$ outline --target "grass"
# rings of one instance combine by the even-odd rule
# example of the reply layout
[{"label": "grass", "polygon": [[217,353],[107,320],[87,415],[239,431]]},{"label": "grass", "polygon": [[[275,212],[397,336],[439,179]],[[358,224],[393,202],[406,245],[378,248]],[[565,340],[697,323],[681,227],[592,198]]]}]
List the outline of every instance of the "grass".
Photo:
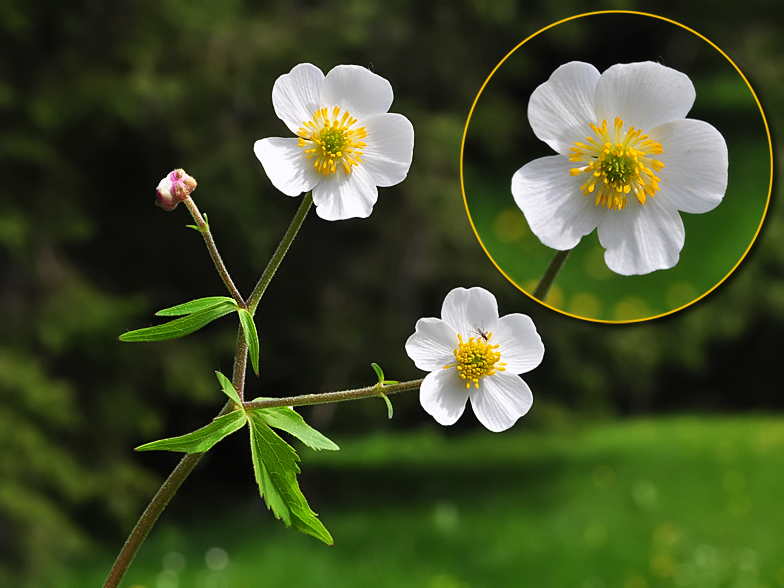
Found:
[{"label": "grass", "polygon": [[[730,588],[779,588],[784,586],[784,467],[784,419],[769,417],[721,418],[681,417],[597,424],[556,433],[526,431],[524,422],[506,434],[477,433],[445,436],[442,429],[358,439],[337,439],[342,451],[318,454],[302,450],[305,492],[336,540],[333,548],[284,528],[258,501],[240,505],[221,519],[208,504],[203,517],[155,528],[123,584],[130,588],[396,587],[439,588],[648,588],[665,587]],[[101,585],[114,554],[107,552],[77,566],[58,584],[64,588]]]}]

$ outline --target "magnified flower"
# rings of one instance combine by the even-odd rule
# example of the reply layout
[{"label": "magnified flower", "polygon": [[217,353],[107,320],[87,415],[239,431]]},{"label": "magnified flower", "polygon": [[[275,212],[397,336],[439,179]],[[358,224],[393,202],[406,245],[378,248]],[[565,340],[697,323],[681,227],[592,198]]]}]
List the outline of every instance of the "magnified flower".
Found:
[{"label": "magnified flower", "polygon": [[415,333],[406,341],[406,351],[419,369],[430,371],[420,387],[420,401],[424,409],[443,425],[452,425],[461,416],[469,397],[478,420],[491,431],[498,432],[508,429],[531,408],[533,400],[530,388],[517,374],[528,372],[540,364],[544,354],[544,347],[531,319],[526,315],[512,314],[499,318],[496,299],[490,292],[478,287],[468,289],[456,288],[447,295],[443,303],[441,318],[423,318],[417,321]]},{"label": "magnified flower", "polygon": [[414,133],[411,123],[404,116],[388,112],[393,100],[392,87],[387,80],[360,66],[342,65],[333,68],[326,76],[314,65],[306,63],[295,66],[290,73],[277,78],[273,88],[272,97],[275,113],[298,138],[267,138],[255,142],[254,151],[274,186],[286,195],[295,196],[311,190],[318,215],[327,221],[369,216],[377,199],[377,186],[386,187],[395,185],[406,177],[412,160]]},{"label": "magnified flower", "polygon": [[609,269],[624,275],[643,274],[675,266],[684,243],[685,231],[679,212],[704,213],[720,204],[727,186],[728,154],[723,136],[707,122],[685,118],[695,101],[695,90],[687,75],[653,62],[614,65],[601,74],[590,64],[572,61],[558,68],[531,96],[528,107],[528,119],[536,136],[560,154],[537,159],[518,170],[512,178],[512,193],[534,233],[547,247],[568,251],[596,227]]}]

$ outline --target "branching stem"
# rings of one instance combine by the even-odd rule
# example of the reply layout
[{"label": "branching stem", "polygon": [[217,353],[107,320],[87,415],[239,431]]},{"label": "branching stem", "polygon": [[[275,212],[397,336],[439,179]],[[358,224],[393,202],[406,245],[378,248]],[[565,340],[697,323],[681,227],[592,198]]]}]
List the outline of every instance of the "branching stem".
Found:
[{"label": "branching stem", "polygon": [[265,408],[285,406],[289,407],[322,404],[382,396],[417,389],[421,386],[423,379],[419,379],[396,384],[380,386],[379,384],[362,388],[340,391],[310,394],[281,398],[267,398],[243,403],[244,409]]}]

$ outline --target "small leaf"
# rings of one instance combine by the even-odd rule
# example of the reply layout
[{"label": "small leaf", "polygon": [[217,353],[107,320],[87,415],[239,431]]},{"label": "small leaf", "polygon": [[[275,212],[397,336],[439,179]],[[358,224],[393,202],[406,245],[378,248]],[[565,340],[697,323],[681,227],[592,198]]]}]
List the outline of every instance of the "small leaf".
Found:
[{"label": "small leaf", "polygon": [[195,300],[162,310],[157,312],[155,316],[177,316],[186,315],[220,305],[222,303],[235,303],[232,298],[221,296],[208,297]]},{"label": "small leaf", "polygon": [[371,365],[375,372],[378,378],[379,383],[383,383],[384,381],[384,374],[382,369],[379,365],[375,363],[371,363]]},{"label": "small leaf", "polygon": [[247,310],[240,308],[238,312],[243,329],[254,373],[259,376],[259,342],[256,327],[252,316]]},{"label": "small leaf", "polygon": [[289,407],[273,407],[269,408],[255,409],[246,410],[248,414],[255,413],[269,426],[286,431],[297,438],[309,447],[315,450],[339,450],[338,446],[332,441],[306,423],[301,415]]},{"label": "small leaf", "polygon": [[388,419],[392,420],[393,416],[393,407],[391,402],[387,396],[383,394],[381,396],[385,402],[387,406],[388,412]]},{"label": "small leaf", "polygon": [[202,453],[207,451],[218,442],[230,434],[242,428],[247,420],[245,412],[238,410],[215,418],[212,423],[191,433],[177,437],[164,439],[148,443],[136,448],[136,451],[163,450],[190,453]]},{"label": "small leaf", "polygon": [[190,228],[195,230],[200,233],[202,233],[202,229],[195,225],[186,225],[187,228]]},{"label": "small leaf", "polygon": [[329,545],[333,545],[333,538],[309,506],[297,483],[296,476],[300,471],[297,464],[299,458],[294,449],[279,437],[264,421],[258,411],[248,411],[248,419],[250,427],[251,447],[255,475],[261,495],[278,519],[282,519],[287,527],[291,526],[300,531],[313,536]]},{"label": "small leaf", "polygon": [[203,309],[161,325],[135,330],[122,334],[118,339],[125,342],[139,342],[167,340],[182,337],[198,330],[214,320],[236,310],[237,306],[234,301],[230,300],[212,307]]},{"label": "small leaf", "polygon": [[215,373],[224,393],[232,400],[241,407],[242,403],[238,394],[231,381],[219,371],[216,371]]}]

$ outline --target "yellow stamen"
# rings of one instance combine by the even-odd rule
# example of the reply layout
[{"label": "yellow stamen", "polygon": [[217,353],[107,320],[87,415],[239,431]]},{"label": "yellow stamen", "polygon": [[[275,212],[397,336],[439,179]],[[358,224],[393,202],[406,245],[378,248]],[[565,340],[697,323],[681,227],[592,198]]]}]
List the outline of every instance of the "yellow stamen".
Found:
[{"label": "yellow stamen", "polygon": [[579,188],[585,196],[596,192],[595,205],[614,210],[621,210],[626,207],[626,195],[633,192],[640,204],[645,204],[647,195],[655,197],[661,181],[653,172],[660,172],[665,164],[649,156],[663,153],[662,145],[654,141],[633,126],[623,133],[624,122],[616,116],[612,128],[608,128],[607,119],[602,120],[601,127],[593,123],[589,124],[596,137],[586,136],[586,142],[574,142],[575,147],[570,148],[569,161],[586,165],[569,169],[570,175],[575,176],[585,172],[589,179]]},{"label": "yellow stamen", "polygon": [[327,107],[316,110],[310,121],[304,121],[298,132],[298,146],[304,149],[307,159],[315,157],[314,168],[319,172],[325,175],[337,173],[338,169],[342,169],[344,173],[349,174],[352,168],[362,162],[361,157],[363,150],[367,145],[362,141],[367,135],[365,127],[351,128],[358,122],[345,110],[341,116],[341,107],[336,106],[332,110],[331,115]]},{"label": "yellow stamen", "polygon": [[506,364],[499,361],[501,357],[501,353],[495,350],[500,346],[490,344],[492,333],[483,334],[479,339],[472,337],[466,342],[463,341],[462,336],[458,333],[459,345],[454,351],[456,363],[446,365],[443,369],[456,367],[461,378],[466,380],[466,388],[470,388],[472,382],[477,389],[479,381],[482,377],[493,375],[498,371],[505,371]]}]

